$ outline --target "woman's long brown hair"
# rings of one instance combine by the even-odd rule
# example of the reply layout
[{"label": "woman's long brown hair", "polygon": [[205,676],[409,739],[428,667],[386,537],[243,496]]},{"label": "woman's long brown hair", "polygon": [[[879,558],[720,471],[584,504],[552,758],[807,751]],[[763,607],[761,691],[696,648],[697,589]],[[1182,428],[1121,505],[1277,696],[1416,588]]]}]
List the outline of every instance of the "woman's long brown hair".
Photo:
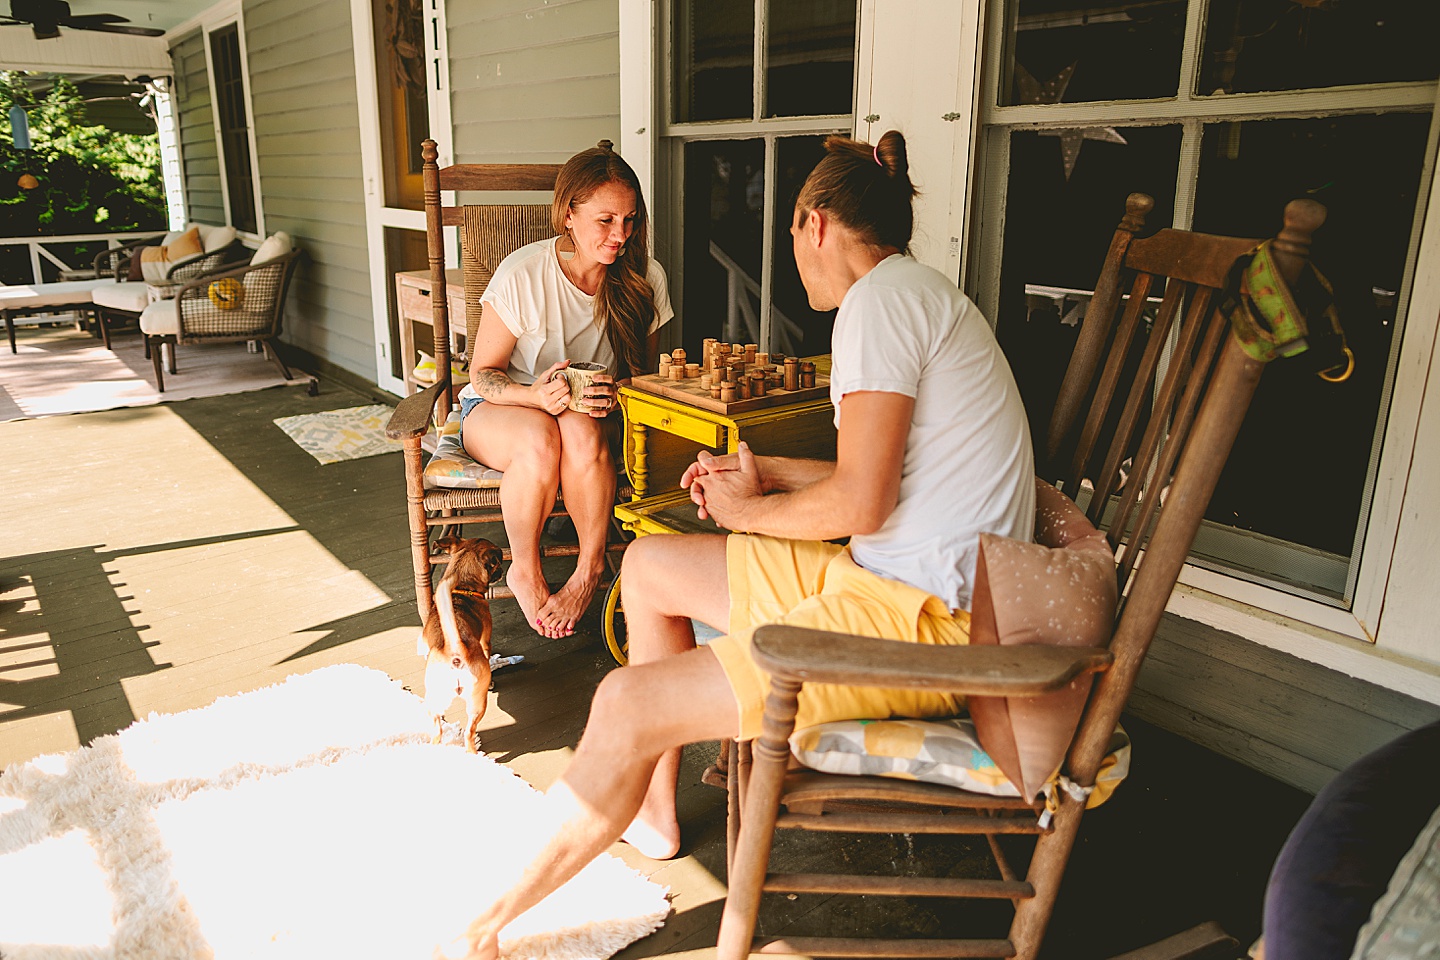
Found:
[{"label": "woman's long brown hair", "polygon": [[617,379],[646,372],[646,341],[649,327],[656,314],[653,291],[648,280],[648,215],[638,179],[632,168],[615,152],[610,141],[602,140],[596,147],[577,154],[564,165],[557,177],[552,212],[552,224],[557,234],[565,234],[565,215],[577,204],[585,203],[602,185],[621,182],[635,193],[636,213],[631,235],[614,263],[607,265],[605,277],[596,293],[594,310],[595,320],[604,330],[618,361]]}]

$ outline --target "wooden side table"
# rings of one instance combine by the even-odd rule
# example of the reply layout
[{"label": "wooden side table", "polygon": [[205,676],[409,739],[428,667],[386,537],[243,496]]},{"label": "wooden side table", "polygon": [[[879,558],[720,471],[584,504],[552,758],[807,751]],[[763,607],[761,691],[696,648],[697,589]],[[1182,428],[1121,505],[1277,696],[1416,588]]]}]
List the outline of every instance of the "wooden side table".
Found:
[{"label": "wooden side table", "polygon": [[[403,271],[395,274],[399,335],[400,366],[407,394],[428,386],[428,382],[417,380],[413,371],[419,361],[418,350],[423,348],[427,354],[433,351],[433,325],[432,282],[430,270]],[[464,354],[466,347],[466,320],[463,275],[462,269],[453,268],[446,271],[449,318],[453,356]],[[423,327],[420,340],[416,336],[416,327]]]}]

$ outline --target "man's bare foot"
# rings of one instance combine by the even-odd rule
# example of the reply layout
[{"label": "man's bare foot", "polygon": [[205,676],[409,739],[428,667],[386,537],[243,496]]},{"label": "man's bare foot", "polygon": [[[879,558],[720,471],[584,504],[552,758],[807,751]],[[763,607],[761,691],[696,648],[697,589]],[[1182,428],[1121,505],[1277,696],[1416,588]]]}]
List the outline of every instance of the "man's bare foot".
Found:
[{"label": "man's bare foot", "polygon": [[638,816],[622,835],[622,839],[650,859],[659,860],[668,860],[674,858],[680,851],[680,832],[678,823],[672,821],[664,830],[658,830]]},{"label": "man's bare foot", "polygon": [[566,583],[543,604],[538,614],[541,634],[554,638],[574,634],[576,624],[588,608],[601,578],[603,567],[593,571],[582,571],[578,567]]},{"label": "man's bare foot", "polygon": [[478,920],[471,924],[466,933],[447,944],[438,946],[433,951],[433,960],[497,960],[499,954],[498,947],[498,931],[490,929],[489,925]]},{"label": "man's bare foot", "polygon": [[543,636],[550,636],[542,628],[540,612],[551,598],[543,573],[537,568],[532,572],[526,572],[519,565],[512,563],[506,575],[506,583],[512,591],[521,608],[527,624]]}]

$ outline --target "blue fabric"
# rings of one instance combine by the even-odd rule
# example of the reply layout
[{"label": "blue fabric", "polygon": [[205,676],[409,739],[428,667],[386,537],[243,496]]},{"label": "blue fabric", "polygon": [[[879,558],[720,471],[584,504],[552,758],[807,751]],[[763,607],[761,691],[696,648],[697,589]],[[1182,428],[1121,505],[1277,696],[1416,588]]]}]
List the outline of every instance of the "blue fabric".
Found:
[{"label": "blue fabric", "polygon": [[460,410],[462,423],[462,434],[463,432],[463,421],[475,407],[484,402],[484,399],[480,397],[465,397],[460,400],[461,406]]},{"label": "blue fabric", "polygon": [[1405,734],[1350,765],[1323,788],[1292,831],[1276,861],[1267,888],[1264,909],[1265,957],[1269,960],[1345,960],[1351,955],[1359,932],[1401,860],[1436,809],[1436,795],[1429,785],[1440,753],[1440,721]]}]

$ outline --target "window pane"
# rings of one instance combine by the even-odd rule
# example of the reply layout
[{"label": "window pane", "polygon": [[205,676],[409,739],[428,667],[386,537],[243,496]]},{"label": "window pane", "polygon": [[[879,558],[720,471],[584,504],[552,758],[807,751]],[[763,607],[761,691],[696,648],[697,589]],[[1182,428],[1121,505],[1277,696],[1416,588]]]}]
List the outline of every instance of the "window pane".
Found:
[{"label": "window pane", "polygon": [[700,141],[684,145],[684,295],[680,313],[684,321],[684,347],[696,356],[705,337],[715,337],[731,342],[759,342],[759,295],[761,271],[764,182],[764,143],[761,139],[737,141]]},{"label": "window pane", "polygon": [[1012,0],[1006,7],[1006,82],[1001,84],[1000,102],[1005,105],[1171,97],[1177,94],[1186,7],[1184,0],[1135,0],[1098,7],[1082,0]]},{"label": "window pane", "polygon": [[429,136],[423,9],[420,0],[372,0],[376,53],[375,61],[386,206],[423,210],[421,142]]},{"label": "window pane", "polygon": [[1204,53],[1198,90],[1202,94],[1285,90],[1392,81],[1434,80],[1440,75],[1440,59],[1435,56],[1435,37],[1440,28],[1440,5],[1431,0],[1364,0],[1360,2],[1296,2],[1292,0],[1211,0],[1205,33]]},{"label": "window pane", "polygon": [[1011,164],[1007,188],[999,306],[996,321],[997,337],[1016,375],[1037,444],[1043,442],[1063,374],[1077,338],[1085,302],[1099,274],[1113,231],[1125,212],[1126,197],[1133,192],[1147,193],[1156,200],[1144,233],[1171,225],[1181,131],[1175,126],[1116,129],[1125,144],[1084,140],[1070,179],[1066,180],[1061,146],[1056,137],[1028,131],[1011,133]]},{"label": "window pane", "polygon": [[754,0],[680,0],[674,6],[674,118],[678,123],[727,119],[747,119],[753,117],[754,51]]},{"label": "window pane", "polygon": [[255,233],[258,228],[254,198],[254,188],[244,85],[237,26],[230,24],[210,33],[211,56],[214,73],[212,94],[216,99],[220,121],[219,148],[222,154],[231,225],[244,232]]},{"label": "window pane", "polygon": [[819,312],[812,310],[798,273],[790,229],[794,214],[794,201],[805,179],[824,156],[824,136],[781,138],[777,140],[777,176],[773,272],[772,277],[772,335],[768,350],[789,355],[810,356],[829,353],[835,311]]},{"label": "window pane", "polygon": [[[1341,320],[1357,363],[1354,375],[1343,384],[1323,383],[1300,362],[1276,362],[1266,371],[1207,514],[1214,521],[1305,546],[1343,559],[1349,558],[1366,498],[1365,483],[1380,414],[1386,367],[1392,349],[1396,300],[1400,291],[1428,135],[1429,115],[1396,114],[1208,125],[1205,130],[1194,221],[1198,231],[1263,238],[1275,234],[1284,203],[1308,195],[1328,206],[1329,216],[1313,243],[1312,260],[1333,284]],[[1303,584],[1337,595],[1344,590],[1345,563],[1340,563],[1340,582]]]},{"label": "window pane", "polygon": [[856,7],[854,0],[811,0],[805,3],[771,1],[768,6],[766,45],[766,117],[847,114],[851,113],[855,45]]}]

